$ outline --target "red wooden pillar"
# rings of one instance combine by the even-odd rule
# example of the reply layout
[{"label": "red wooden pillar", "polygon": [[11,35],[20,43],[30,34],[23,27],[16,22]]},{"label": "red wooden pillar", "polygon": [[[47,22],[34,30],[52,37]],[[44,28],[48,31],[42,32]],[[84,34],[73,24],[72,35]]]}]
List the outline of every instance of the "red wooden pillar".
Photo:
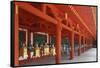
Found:
[{"label": "red wooden pillar", "polygon": [[82,48],[84,53],[85,49],[85,38],[83,36],[83,47]]},{"label": "red wooden pillar", "polygon": [[87,39],[85,37],[85,42],[86,40],[85,45],[85,52],[87,49]]},{"label": "red wooden pillar", "polygon": [[81,53],[81,36],[79,34],[78,43],[78,55],[82,54]]},{"label": "red wooden pillar", "polygon": [[87,44],[86,41],[86,37],[85,39],[85,49],[84,49],[86,52],[86,48]]},{"label": "red wooden pillar", "polygon": [[73,59],[74,57],[74,32],[72,30],[72,33],[70,35],[70,59]]},{"label": "red wooden pillar", "polygon": [[86,39],[87,49],[88,51],[88,45],[89,47],[88,43],[88,39]]},{"label": "red wooden pillar", "polygon": [[81,36],[81,44],[80,49],[81,47],[81,53],[83,53],[83,36]]},{"label": "red wooden pillar", "polygon": [[14,17],[14,66],[18,66],[19,64],[18,57],[19,59],[19,42],[18,44],[19,40],[19,22],[18,18],[19,20],[18,13],[18,5],[15,4],[15,10],[14,14],[15,12]]},{"label": "red wooden pillar", "polygon": [[55,43],[56,47],[56,64],[59,64],[61,60],[61,28],[60,24],[57,24],[56,31],[56,45]]},{"label": "red wooden pillar", "polygon": [[81,47],[81,53],[83,53],[83,48],[82,48],[84,44],[83,43],[83,35],[81,38],[81,44],[82,42]]}]

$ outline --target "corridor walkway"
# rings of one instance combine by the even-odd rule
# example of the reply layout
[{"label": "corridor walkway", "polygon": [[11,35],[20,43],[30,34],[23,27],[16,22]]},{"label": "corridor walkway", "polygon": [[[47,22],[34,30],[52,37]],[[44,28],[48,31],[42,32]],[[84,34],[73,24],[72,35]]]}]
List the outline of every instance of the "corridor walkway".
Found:
[{"label": "corridor walkway", "polygon": [[[90,61],[88,62],[92,61],[96,61],[96,48],[92,48],[88,50],[83,53],[79,56],[75,56],[73,60],[70,60],[68,56],[66,58],[66,55],[63,55],[62,58],[61,63],[67,63],[80,62],[86,62]],[[22,64],[21,62],[21,65],[36,65],[49,64],[55,64],[55,57],[49,56],[47,57],[42,57],[38,59],[30,60],[29,62]]]},{"label": "corridor walkway", "polygon": [[75,62],[86,62],[90,61],[88,62],[92,61],[96,61],[97,57],[96,59],[96,48],[92,48],[88,50],[83,53],[79,56],[75,56],[73,60],[66,60],[68,61],[64,60],[63,59],[63,63],[67,63],[66,62],[68,63]]}]

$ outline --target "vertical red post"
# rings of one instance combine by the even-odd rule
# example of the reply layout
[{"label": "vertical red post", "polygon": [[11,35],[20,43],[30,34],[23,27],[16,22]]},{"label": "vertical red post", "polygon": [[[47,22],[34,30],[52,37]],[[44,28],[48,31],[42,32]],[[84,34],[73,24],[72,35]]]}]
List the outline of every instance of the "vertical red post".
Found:
[{"label": "vertical red post", "polygon": [[85,52],[87,49],[87,41],[85,37]]},{"label": "vertical red post", "polygon": [[85,42],[84,35],[83,38],[83,47],[82,48],[84,53],[85,50],[85,46],[84,48]]},{"label": "vertical red post", "polygon": [[82,43],[80,47],[81,47],[81,53],[83,53],[83,47],[82,49],[83,45],[83,35],[81,38],[81,43]]},{"label": "vertical red post", "polygon": [[56,29],[56,64],[59,64],[61,60],[61,27],[58,23]]},{"label": "vertical red post", "polygon": [[85,52],[87,49],[87,39],[85,37],[85,42],[86,40],[85,45]]},{"label": "vertical red post", "polygon": [[79,35],[78,41],[79,39],[78,44],[78,55],[82,54],[81,53],[81,36]]},{"label": "vertical red post", "polygon": [[70,59],[73,59],[74,57],[74,32],[72,30],[72,33],[70,35]]},{"label": "vertical red post", "polygon": [[18,5],[15,4],[15,10],[14,14],[15,12],[14,17],[14,66],[18,66],[19,64],[18,57],[19,59],[19,42],[18,44],[19,38],[19,22],[18,18],[19,20],[18,15]]}]

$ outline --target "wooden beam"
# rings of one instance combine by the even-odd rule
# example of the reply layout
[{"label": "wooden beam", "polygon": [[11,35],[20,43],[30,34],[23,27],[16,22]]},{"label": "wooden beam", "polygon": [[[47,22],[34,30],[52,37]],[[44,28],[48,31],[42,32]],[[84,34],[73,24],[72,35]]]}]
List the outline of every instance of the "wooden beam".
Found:
[{"label": "wooden beam", "polygon": [[[57,20],[52,18],[52,17],[49,16],[39,10],[33,6],[27,3],[21,3],[17,2],[17,5],[19,5],[19,7],[37,16],[50,22],[54,24],[57,24]],[[61,23],[62,27],[67,30],[72,31],[72,29]],[[74,33],[78,33],[78,34],[80,33],[76,32]],[[33,11],[32,12],[32,10],[33,10]]]},{"label": "wooden beam", "polygon": [[[35,15],[45,20],[54,24],[57,24],[57,21],[51,17],[42,12],[30,4],[28,3],[24,3],[20,2],[22,3],[17,2],[16,2],[18,6],[19,4],[19,7],[33,14],[34,15]],[[46,21],[46,23],[47,23],[47,22]]]},{"label": "wooden beam", "polygon": [[[57,18],[57,13],[54,12],[59,11],[58,9],[51,5],[48,5],[51,9],[56,18]],[[71,31],[72,31],[72,28],[68,27],[69,26],[65,27],[67,26],[63,24],[61,24],[63,28],[68,30]],[[82,34],[76,31],[74,31],[75,34],[82,35]],[[72,21],[68,16],[68,22],[72,23]],[[61,21],[61,23],[62,23],[62,22]]]},{"label": "wooden beam", "polygon": [[94,21],[95,26],[96,28],[96,8],[95,7],[91,7],[91,9]]},{"label": "wooden beam", "polygon": [[55,17],[56,18],[57,18],[57,14],[56,10],[57,10],[54,6],[50,5],[47,5],[51,10]]},{"label": "wooden beam", "polygon": [[69,6],[73,12],[81,22],[83,26],[87,29],[90,34],[94,37],[92,32],[85,23],[85,22],[78,13],[74,8],[75,7]]}]

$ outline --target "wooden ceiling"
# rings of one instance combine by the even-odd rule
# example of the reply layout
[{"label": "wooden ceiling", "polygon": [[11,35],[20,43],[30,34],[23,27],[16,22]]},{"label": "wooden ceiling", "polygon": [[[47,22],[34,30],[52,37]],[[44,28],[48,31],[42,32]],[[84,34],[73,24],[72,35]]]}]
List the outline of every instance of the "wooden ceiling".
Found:
[{"label": "wooden ceiling", "polygon": [[[47,5],[55,7],[57,9],[55,14],[57,14],[60,19],[61,17],[61,20],[64,20],[65,16],[65,13],[69,14],[68,15],[68,19],[69,19],[73,22],[69,22],[71,23],[76,27],[78,23],[80,27],[80,31],[84,33],[87,33],[89,36],[90,34],[87,30],[83,25],[81,21],[79,19],[71,9],[69,6],[72,6],[77,12],[84,22],[84,24],[86,24],[89,29],[93,34],[96,39],[96,7],[87,6],[83,6],[69,5],[64,5],[50,4],[46,4]],[[19,15],[20,23],[19,23],[22,28],[23,24],[25,26],[28,28],[29,28],[34,31],[40,31],[49,32],[51,34],[55,33],[55,24],[45,23],[47,22],[49,22],[45,20],[40,18],[39,17],[32,14],[20,8],[19,9]],[[41,11],[42,13],[43,9],[43,5],[45,4],[36,3],[29,3],[34,7],[35,7]],[[55,19],[55,18],[54,14],[50,8],[46,9],[46,12],[47,14]],[[62,30],[63,35],[64,34],[65,34],[64,32],[66,31],[64,30]],[[34,11],[33,9],[32,11]]]}]

